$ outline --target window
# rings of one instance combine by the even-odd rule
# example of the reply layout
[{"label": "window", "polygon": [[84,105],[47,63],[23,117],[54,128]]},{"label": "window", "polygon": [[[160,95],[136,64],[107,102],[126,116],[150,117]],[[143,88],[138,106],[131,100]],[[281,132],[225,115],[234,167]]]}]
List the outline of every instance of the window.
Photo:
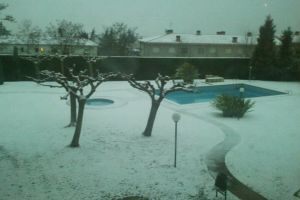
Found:
[{"label": "window", "polygon": [[184,55],[188,54],[188,48],[186,47],[182,47],[180,50],[181,54]]},{"label": "window", "polygon": [[176,52],[174,47],[170,47],[168,51],[170,52],[168,53],[175,53]]},{"label": "window", "polygon": [[232,53],[232,49],[230,48],[226,48],[225,50],[225,54],[231,54]]},{"label": "window", "polygon": [[153,47],[152,50],[153,53],[159,53],[160,52],[160,48],[158,47]]},{"label": "window", "polygon": [[198,50],[198,54],[200,55],[204,55],[205,49],[204,51],[204,47],[199,47]]},{"label": "window", "polygon": [[216,48],[215,47],[211,47],[209,50],[210,55],[211,54],[215,54],[216,52]]},{"label": "window", "polygon": [[243,54],[243,49],[242,48],[238,48],[237,50],[238,54],[241,54],[239,55]]},{"label": "window", "polygon": [[85,55],[89,55],[90,52],[88,48],[84,48],[83,54]]}]

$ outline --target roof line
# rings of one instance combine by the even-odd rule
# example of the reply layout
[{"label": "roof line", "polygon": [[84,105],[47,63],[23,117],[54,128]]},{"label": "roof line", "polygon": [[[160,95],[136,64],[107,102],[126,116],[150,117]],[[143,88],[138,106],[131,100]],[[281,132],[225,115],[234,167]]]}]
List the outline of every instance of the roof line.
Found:
[{"label": "roof line", "polygon": [[165,35],[161,35],[151,39],[145,42],[150,42],[157,39],[161,38],[169,34],[163,34]]}]

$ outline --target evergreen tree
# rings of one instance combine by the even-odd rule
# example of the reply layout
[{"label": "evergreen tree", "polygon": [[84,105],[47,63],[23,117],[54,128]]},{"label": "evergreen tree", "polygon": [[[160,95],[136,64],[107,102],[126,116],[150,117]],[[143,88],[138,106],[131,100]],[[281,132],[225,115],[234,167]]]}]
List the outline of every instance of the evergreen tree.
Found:
[{"label": "evergreen tree", "polygon": [[277,27],[273,24],[273,20],[269,14],[266,19],[264,25],[261,26],[259,30],[259,37],[257,40],[257,44],[254,51],[252,58],[252,62],[253,70],[254,74],[257,79],[275,79],[278,75],[278,71],[276,67],[276,50],[275,39],[275,27]]},{"label": "evergreen tree", "polygon": [[294,76],[295,76],[295,80],[300,81],[300,37],[299,33],[295,32],[293,40],[294,39],[295,39],[293,44],[294,50],[295,68],[294,66],[295,71]]},{"label": "evergreen tree", "polygon": [[293,68],[293,56],[292,39],[293,31],[292,33],[290,26],[286,31],[285,29],[281,37],[281,45],[279,51],[279,57],[278,68],[280,69],[281,75],[281,79],[284,80],[290,79],[292,74]]},{"label": "evergreen tree", "polygon": [[124,56],[129,55],[133,47],[133,44],[137,41],[138,37],[139,36],[135,33],[135,29],[129,28],[123,23],[116,23],[112,25],[112,26],[105,29],[104,33],[101,34],[99,38],[100,41],[99,46],[100,54],[102,55],[117,56]]},{"label": "evergreen tree", "polygon": [[96,41],[97,37],[95,29],[93,28],[90,34],[89,39],[93,41]]}]

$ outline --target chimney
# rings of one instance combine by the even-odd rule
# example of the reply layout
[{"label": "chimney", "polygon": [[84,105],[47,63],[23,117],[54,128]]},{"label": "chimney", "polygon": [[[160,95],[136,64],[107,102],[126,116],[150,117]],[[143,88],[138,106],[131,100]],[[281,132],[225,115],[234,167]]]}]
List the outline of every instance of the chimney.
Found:
[{"label": "chimney", "polygon": [[238,41],[238,37],[232,37],[232,43],[237,43]]},{"label": "chimney", "polygon": [[218,35],[225,35],[226,32],[224,31],[219,31],[215,33]]},{"label": "chimney", "polygon": [[247,32],[247,37],[252,37],[252,32]]},{"label": "chimney", "polygon": [[299,31],[295,31],[294,35],[295,33],[295,36],[299,36],[300,34],[300,32]]},{"label": "chimney", "polygon": [[165,33],[168,34],[172,34],[173,32],[173,30],[172,29],[169,29],[165,30]]},{"label": "chimney", "polygon": [[176,35],[176,42],[180,42],[181,40],[180,35]]},{"label": "chimney", "polygon": [[196,35],[201,35],[201,31],[199,30],[197,30],[196,33]]}]

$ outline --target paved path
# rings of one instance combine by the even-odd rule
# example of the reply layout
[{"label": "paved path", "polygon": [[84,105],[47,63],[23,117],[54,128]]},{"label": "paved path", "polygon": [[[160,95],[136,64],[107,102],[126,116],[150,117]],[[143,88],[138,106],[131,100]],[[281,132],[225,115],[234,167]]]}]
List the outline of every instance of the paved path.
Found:
[{"label": "paved path", "polygon": [[228,189],[234,195],[243,200],[268,200],[258,193],[254,191],[241,182],[235,177],[231,173],[227,167],[225,161],[226,154],[235,146],[240,142],[240,136],[233,130],[229,127],[221,123],[203,117],[198,115],[186,112],[181,110],[180,112],[200,119],[212,124],[220,128],[225,135],[225,139],[221,142],[215,146],[207,153],[205,162],[213,178],[216,178],[216,175],[221,172],[227,175],[230,179]]}]

